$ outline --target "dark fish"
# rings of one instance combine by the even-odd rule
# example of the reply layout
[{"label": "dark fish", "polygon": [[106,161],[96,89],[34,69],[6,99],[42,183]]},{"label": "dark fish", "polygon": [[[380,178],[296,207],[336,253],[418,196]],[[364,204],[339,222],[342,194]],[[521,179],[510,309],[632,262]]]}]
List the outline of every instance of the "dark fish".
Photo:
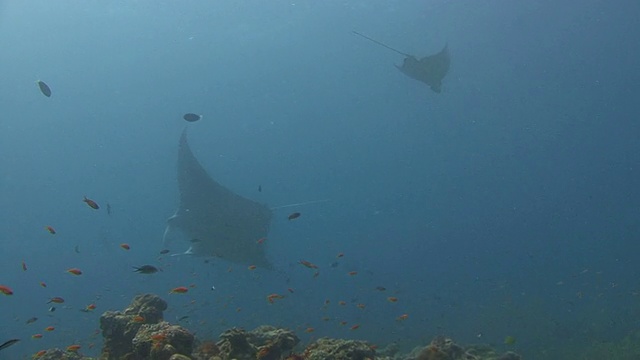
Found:
[{"label": "dark fish", "polygon": [[380,291],[385,291],[386,289],[387,288],[380,286],[378,286],[374,289]]},{"label": "dark fish", "polygon": [[42,81],[38,80],[37,83],[42,94],[46,96],[46,97],[50,97],[52,94],[50,87],[45,83]]},{"label": "dark fish", "polygon": [[167,254],[171,251],[167,249],[164,249],[160,251],[160,254],[165,255],[163,254]]},{"label": "dark fish", "polygon": [[301,215],[301,213],[297,212],[295,212],[293,213],[288,216],[288,220],[292,220],[300,217]]},{"label": "dark fish", "polygon": [[152,274],[158,272],[158,269],[155,267],[151,265],[144,265],[140,267],[132,267],[136,270],[133,271],[136,272],[143,274]]},{"label": "dark fish", "polygon": [[56,307],[54,306],[51,307],[47,310],[50,312],[54,312],[56,311]]},{"label": "dark fish", "polygon": [[0,345],[0,350],[4,349],[11,346],[20,341],[20,339],[13,339],[9,340]]},{"label": "dark fish", "polygon": [[261,192],[262,192],[262,188],[260,184],[258,187],[258,191]]},{"label": "dark fish", "polygon": [[189,317],[190,316],[186,315],[181,317],[176,321],[180,321],[188,319]]},{"label": "dark fish", "polygon": [[36,317],[31,317],[33,318],[28,318],[30,319],[26,320],[26,324],[30,324],[33,323],[39,319]]},{"label": "dark fish", "polygon": [[79,246],[80,245],[76,245],[74,248],[74,250],[76,253],[80,253]]},{"label": "dark fish", "polygon": [[83,201],[84,202],[90,207],[95,210],[98,210],[99,208],[99,206],[94,200],[88,199],[85,195]]},{"label": "dark fish", "polygon": [[202,117],[202,116],[197,114],[191,113],[186,113],[188,114],[184,114],[183,119],[187,121],[188,122],[195,122],[201,119]]},{"label": "dark fish", "polygon": [[111,215],[112,211],[111,213],[111,206],[108,202],[107,204],[107,214],[110,215]]}]

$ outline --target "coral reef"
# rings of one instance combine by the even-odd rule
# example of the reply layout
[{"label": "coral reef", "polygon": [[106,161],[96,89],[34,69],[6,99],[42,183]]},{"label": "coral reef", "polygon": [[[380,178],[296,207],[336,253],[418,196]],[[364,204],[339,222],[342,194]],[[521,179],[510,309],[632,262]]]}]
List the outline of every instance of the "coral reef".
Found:
[{"label": "coral reef", "polygon": [[242,329],[235,328],[227,330],[220,335],[220,340],[216,345],[218,352],[218,357],[223,360],[233,359],[244,360],[242,359],[274,360],[282,358],[287,353],[292,351],[295,346],[299,343],[299,338],[290,330],[268,326],[261,326],[249,332]]},{"label": "coral reef", "polygon": [[106,360],[135,359],[168,360],[178,354],[187,356],[191,354],[194,340],[194,336],[185,329],[179,326],[170,324],[163,321],[163,312],[167,307],[167,303],[156,295],[151,294],[137,295],[124,311],[107,311],[100,317],[100,325],[104,341],[101,359]]},{"label": "coral reef", "polygon": [[324,338],[321,338],[308,346],[304,353],[304,358],[310,360],[356,360],[375,359],[375,350],[367,343],[362,341]]},{"label": "coral reef", "polygon": [[[490,346],[476,345],[464,347],[457,344],[450,338],[438,337],[426,346],[417,348],[408,355],[400,355],[398,344],[391,344],[377,352],[375,347],[364,341],[342,339],[322,338],[315,340],[303,350],[294,351],[300,340],[292,330],[268,326],[262,326],[250,331],[239,328],[231,328],[220,334],[218,341],[210,340],[197,340],[193,334],[181,326],[163,321],[163,313],[167,308],[167,303],[155,294],[138,295],[124,311],[107,311],[99,318],[104,342],[100,360],[521,360],[520,356],[512,352],[497,354]],[[37,356],[43,360],[89,360],[76,352],[51,349]]]},{"label": "coral reef", "polygon": [[417,348],[404,359],[407,360],[521,360],[520,356],[512,352],[507,352],[503,354],[498,354],[490,347],[482,345],[474,345],[463,347],[453,342],[452,338],[436,337],[430,344],[423,348]]},{"label": "coral reef", "polygon": [[56,348],[48,350],[43,354],[36,357],[40,360],[89,360],[90,358],[82,356],[78,353],[66,351],[59,349]]}]

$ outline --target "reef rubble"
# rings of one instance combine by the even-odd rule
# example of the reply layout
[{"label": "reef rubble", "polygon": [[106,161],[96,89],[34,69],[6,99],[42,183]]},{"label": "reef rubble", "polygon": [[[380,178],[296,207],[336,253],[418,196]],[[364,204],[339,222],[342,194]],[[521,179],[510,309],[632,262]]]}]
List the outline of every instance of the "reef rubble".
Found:
[{"label": "reef rubble", "polygon": [[[223,332],[217,340],[201,340],[184,327],[164,321],[163,313],[167,308],[167,303],[155,294],[137,295],[124,311],[107,311],[100,317],[100,326],[104,342],[99,360],[521,360],[520,356],[512,352],[500,354],[487,346],[475,345],[464,347],[445,337],[437,337],[427,346],[415,348],[410,354],[400,354],[397,346],[391,345],[379,350],[373,345],[365,341],[345,339],[321,338],[314,340],[305,347],[299,347],[300,340],[292,330],[264,325],[250,331],[239,328],[232,328]],[[44,360],[91,360],[77,352],[65,351],[58,349],[49,349],[37,358]]]}]

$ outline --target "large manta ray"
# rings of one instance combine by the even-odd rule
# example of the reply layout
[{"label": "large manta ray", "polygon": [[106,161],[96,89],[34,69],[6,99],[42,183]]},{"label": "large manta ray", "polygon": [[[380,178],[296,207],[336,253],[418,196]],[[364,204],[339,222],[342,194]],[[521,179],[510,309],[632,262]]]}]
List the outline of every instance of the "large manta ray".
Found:
[{"label": "large manta ray", "polygon": [[257,241],[266,236],[269,230],[272,211],[264,205],[238,195],[223,186],[210,177],[195,157],[189,146],[185,128],[180,139],[178,157],[178,180],[180,196],[180,204],[175,214],[169,218],[163,239],[166,244],[174,230],[179,229],[191,243],[191,248],[184,254],[218,257],[234,262],[268,268],[273,268],[265,254],[264,244]]},{"label": "large manta ray", "polygon": [[450,57],[447,44],[439,53],[419,59],[412,55],[400,51],[390,47],[380,42],[362,34],[354,31],[354,33],[395,52],[405,56],[402,66],[395,65],[401,72],[410,77],[426,84],[436,93],[440,93],[442,89],[442,81],[447,74],[450,67]]}]

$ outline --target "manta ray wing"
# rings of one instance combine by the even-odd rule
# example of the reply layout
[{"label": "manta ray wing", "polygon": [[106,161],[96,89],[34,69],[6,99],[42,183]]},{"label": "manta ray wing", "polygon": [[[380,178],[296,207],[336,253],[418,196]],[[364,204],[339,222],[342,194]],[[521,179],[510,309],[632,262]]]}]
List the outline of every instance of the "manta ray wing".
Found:
[{"label": "manta ray wing", "polygon": [[219,257],[234,262],[268,268],[272,267],[266,256],[264,244],[259,244],[257,240],[267,236],[272,215],[271,210],[264,205],[236,194],[220,184],[210,177],[195,157],[189,146],[185,129],[180,140],[178,156],[178,180],[180,195],[180,204],[175,214],[169,218],[164,241],[171,231],[178,228],[192,241],[190,253],[197,256],[210,256]]}]

